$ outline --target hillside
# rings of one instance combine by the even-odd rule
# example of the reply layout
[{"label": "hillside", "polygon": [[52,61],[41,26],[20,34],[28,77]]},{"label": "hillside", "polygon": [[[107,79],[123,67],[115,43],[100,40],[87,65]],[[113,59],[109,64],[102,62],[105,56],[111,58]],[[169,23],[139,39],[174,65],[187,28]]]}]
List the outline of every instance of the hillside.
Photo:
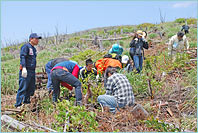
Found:
[{"label": "hillside", "polygon": [[[186,35],[190,44],[190,51],[179,54],[175,62],[172,63],[167,53],[167,45],[168,39],[179,31],[184,23],[184,19],[178,19],[173,22],[168,22],[155,25],[148,23],[138,25],[116,26],[92,29],[69,35],[62,35],[51,37],[47,37],[42,40],[37,48],[38,52],[37,61],[37,72],[44,72],[44,65],[51,59],[58,57],[65,57],[78,62],[83,67],[87,58],[92,58],[93,62],[103,57],[114,43],[118,43],[123,46],[124,50],[123,55],[129,55],[129,44],[131,40],[130,34],[134,33],[136,30],[141,29],[147,31],[148,35],[147,39],[150,45],[149,49],[145,51],[145,58],[143,66],[144,68],[142,74],[135,74],[135,72],[125,73],[129,80],[133,88],[136,102],[142,105],[150,115],[146,120],[137,120],[130,112],[130,108],[118,112],[114,115],[102,111],[101,107],[96,104],[97,95],[104,94],[105,91],[101,84],[93,81],[91,88],[93,92],[93,98],[89,100],[89,104],[82,107],[77,107],[73,106],[74,97],[69,94],[70,92],[66,88],[62,88],[61,97],[63,101],[54,106],[51,99],[48,97],[47,90],[42,86],[46,86],[44,82],[37,89],[35,95],[31,100],[31,108],[20,113],[14,113],[9,116],[33,126],[32,121],[57,131],[77,131],[92,132],[96,131],[113,132],[136,132],[159,131],[163,132],[178,131],[188,131],[197,132],[197,59],[197,32],[197,19],[188,19],[187,21],[190,27],[190,32]],[[14,106],[18,85],[19,55],[19,50],[22,44],[16,46],[12,46],[2,49],[1,58],[1,115],[5,113],[7,110],[14,109]],[[5,126],[1,131],[13,131]],[[69,120],[70,124],[65,130],[65,123]],[[83,93],[86,94],[86,89]],[[67,101],[69,98],[70,102]]]}]

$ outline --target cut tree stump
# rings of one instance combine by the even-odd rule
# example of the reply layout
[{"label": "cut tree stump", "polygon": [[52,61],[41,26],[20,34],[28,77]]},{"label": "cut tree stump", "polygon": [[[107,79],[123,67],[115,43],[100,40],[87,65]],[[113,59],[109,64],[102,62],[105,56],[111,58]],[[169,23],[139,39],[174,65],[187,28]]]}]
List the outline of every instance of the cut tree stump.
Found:
[{"label": "cut tree stump", "polygon": [[136,119],[141,119],[142,120],[146,119],[149,115],[147,111],[142,107],[143,106],[139,104],[135,104],[133,107],[133,110],[132,108],[131,112]]}]

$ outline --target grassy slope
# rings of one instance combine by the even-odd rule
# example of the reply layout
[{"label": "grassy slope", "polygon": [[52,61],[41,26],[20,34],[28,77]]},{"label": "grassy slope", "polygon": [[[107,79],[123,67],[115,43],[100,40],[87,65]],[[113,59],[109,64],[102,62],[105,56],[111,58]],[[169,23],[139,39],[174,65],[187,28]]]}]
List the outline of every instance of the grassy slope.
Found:
[{"label": "grassy slope", "polygon": [[[186,64],[190,58],[188,55],[184,54],[180,55],[182,57],[177,59],[179,60],[175,63],[171,63],[169,58],[167,55],[167,49],[157,52],[155,48],[161,47],[165,47],[165,43],[167,42],[168,38],[177,33],[180,29],[182,24],[171,22],[161,24],[154,26],[161,31],[166,33],[164,38],[158,43],[155,46],[151,51],[155,51],[156,56],[151,56],[148,54],[145,55],[146,59],[144,62],[144,68],[152,68],[143,70],[142,76],[136,75],[132,73],[126,74],[128,77],[133,87],[134,92],[137,97],[144,97],[147,99],[149,94],[148,93],[147,79],[151,79],[151,85],[154,91],[153,96],[156,97],[161,96],[161,97],[165,96],[175,88],[175,84],[167,83],[168,77],[159,79],[160,75],[164,72],[168,73],[169,72],[178,69],[183,73],[182,78],[175,78],[175,83],[181,82],[182,87],[192,86],[195,88],[197,87],[197,83],[196,78],[197,73],[196,66]],[[79,64],[83,66],[84,62],[87,57],[91,57],[95,61],[100,58],[104,55],[112,44],[117,41],[108,42],[110,41],[104,41],[103,44],[106,49],[104,52],[99,52],[97,48],[93,48],[90,51],[90,47],[92,47],[92,44],[88,42],[83,42],[78,39],[81,38],[89,37],[93,31],[98,35],[104,35],[103,29],[98,31],[96,30],[87,32],[79,36],[72,37],[67,41],[59,45],[55,46],[47,47],[43,50],[38,53],[37,62],[37,72],[41,72],[43,67],[50,59],[58,57],[67,57],[78,62]],[[2,80],[1,85],[1,89],[2,94],[16,94],[18,87],[18,73],[19,59],[14,59],[2,57],[5,61],[2,62],[2,71],[1,78]],[[191,48],[197,47],[197,28],[191,28],[190,32],[187,36],[189,40]],[[124,32],[131,32],[135,30],[139,26],[121,26],[115,29],[109,30],[111,36],[115,32],[119,33],[121,28],[122,27],[124,30]],[[128,51],[129,45],[131,38],[119,41],[124,48],[124,54],[128,55]],[[148,40],[159,40],[159,34],[151,32],[148,36]],[[152,114],[153,109],[150,105],[148,107],[149,101],[144,101],[142,103],[149,112],[150,110]],[[188,104],[192,106],[196,109],[196,99],[192,99]],[[79,43],[80,45],[80,50],[75,46]],[[154,29],[151,27],[146,31],[151,31]],[[190,67],[191,69],[187,71],[186,67]],[[196,90],[192,97],[197,94]],[[140,26],[144,29],[144,24]],[[6,54],[12,55],[8,51]],[[163,29],[160,29],[162,25]],[[191,121],[187,123],[193,123]],[[192,128],[192,126],[191,129],[196,130]],[[166,63],[166,65],[163,64]]]}]

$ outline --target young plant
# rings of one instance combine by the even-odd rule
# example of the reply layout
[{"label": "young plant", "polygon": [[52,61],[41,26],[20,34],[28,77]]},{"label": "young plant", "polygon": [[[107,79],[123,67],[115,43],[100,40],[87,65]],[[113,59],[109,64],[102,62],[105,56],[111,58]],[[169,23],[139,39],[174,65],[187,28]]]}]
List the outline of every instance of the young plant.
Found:
[{"label": "young plant", "polygon": [[85,106],[75,106],[72,104],[74,103],[67,100],[63,100],[62,102],[57,103],[57,107],[56,107],[58,111],[59,111],[57,115],[55,115],[56,122],[57,124],[53,126],[60,132],[63,132],[65,128],[65,131],[80,132],[93,132],[98,131],[98,124],[96,120],[96,115],[94,112],[87,110],[86,110]]}]

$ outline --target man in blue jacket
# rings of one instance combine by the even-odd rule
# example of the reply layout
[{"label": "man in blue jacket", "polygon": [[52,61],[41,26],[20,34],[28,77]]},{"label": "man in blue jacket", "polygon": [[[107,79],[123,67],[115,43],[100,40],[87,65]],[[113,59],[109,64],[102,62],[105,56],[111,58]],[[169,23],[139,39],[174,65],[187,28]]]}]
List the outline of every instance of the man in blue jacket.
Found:
[{"label": "man in blue jacket", "polygon": [[52,68],[57,64],[64,61],[68,61],[68,59],[64,58],[56,58],[51,60],[45,65],[45,69],[48,77],[47,88],[49,92],[49,95],[53,89],[52,84],[50,73]]},{"label": "man in blue jacket", "polygon": [[34,46],[38,45],[39,41],[39,39],[42,39],[42,37],[37,35],[36,33],[31,33],[29,37],[29,43],[25,44],[21,47],[20,56],[20,63],[19,80],[19,87],[16,98],[16,102],[15,107],[19,107],[23,104],[29,104],[30,102],[30,96],[32,96],[34,95],[35,87],[36,89],[35,82],[35,76],[36,60],[37,52],[36,54],[36,49]]},{"label": "man in blue jacket", "polygon": [[60,85],[61,85],[68,88],[70,90],[72,90],[74,86],[75,88],[75,93],[76,101],[76,105],[82,105],[82,94],[81,83],[79,79],[78,78],[78,74],[80,70],[81,67],[77,64],[77,62],[69,60],[70,61],[64,61],[57,64],[52,68],[51,73],[51,77],[53,89],[52,98],[53,96],[53,102],[57,102],[58,97],[59,99],[60,91]]}]

